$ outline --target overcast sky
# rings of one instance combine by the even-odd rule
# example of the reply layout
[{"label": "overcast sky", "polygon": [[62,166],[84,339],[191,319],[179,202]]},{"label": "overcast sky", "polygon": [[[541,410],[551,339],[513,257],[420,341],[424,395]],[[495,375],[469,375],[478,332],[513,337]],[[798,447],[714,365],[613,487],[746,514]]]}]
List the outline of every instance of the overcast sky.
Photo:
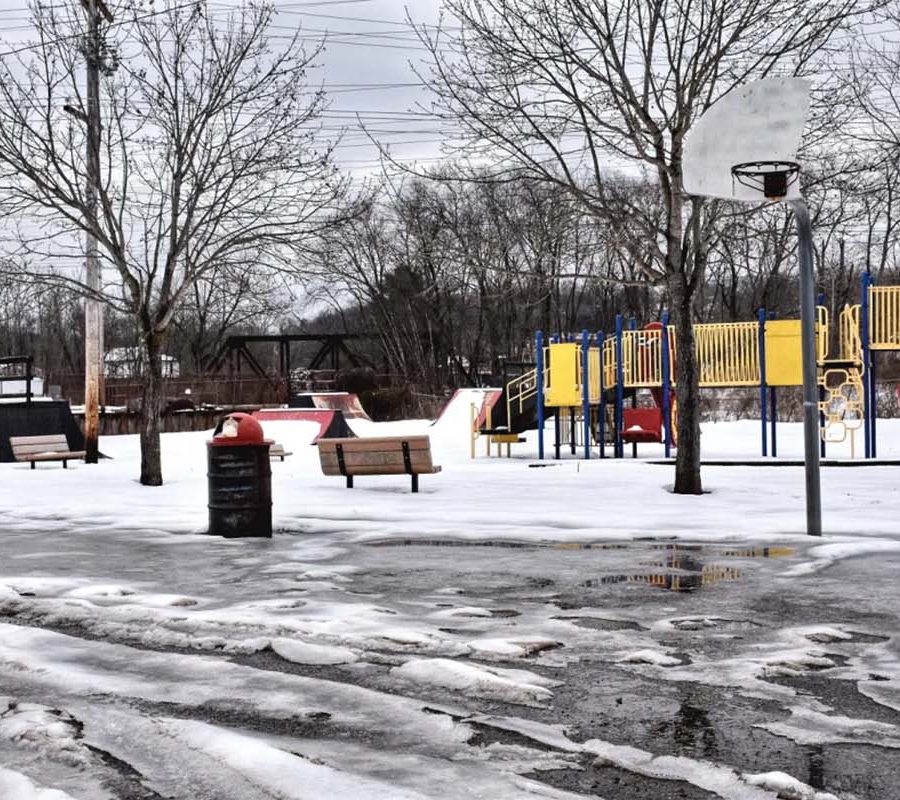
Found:
[{"label": "overcast sky", "polygon": [[[428,105],[427,93],[419,84],[410,62],[419,63],[428,55],[407,22],[407,14],[418,23],[437,24],[441,0],[317,0],[274,0],[279,11],[277,24],[293,29],[299,24],[312,36],[326,36],[326,46],[318,76],[329,92],[330,106],[326,121],[329,131],[347,127],[339,151],[339,162],[358,175],[378,168],[378,153],[358,126],[357,114],[369,131],[385,144],[390,144],[392,155],[398,158],[433,159],[439,156],[440,131],[436,121],[415,112],[417,104]],[[210,0],[218,6],[220,0]]]},{"label": "overcast sky", "polygon": [[[360,176],[378,168],[378,152],[358,126],[357,114],[369,130],[386,144],[391,143],[392,154],[400,158],[433,159],[439,156],[440,133],[434,121],[426,116],[408,113],[419,103],[427,104],[427,97],[409,63],[419,62],[427,55],[407,21],[407,12],[417,23],[436,24],[439,18],[440,0],[273,0],[278,12],[272,33],[275,37],[288,36],[299,26],[309,35],[311,47],[324,36],[327,48],[319,60],[320,66],[311,78],[315,86],[323,84],[329,93],[330,107],[324,121],[329,132],[334,135],[346,128],[338,153],[340,163]],[[26,0],[0,0],[0,37],[6,47],[24,44],[34,40]],[[238,4],[238,0],[207,0],[208,11],[217,15]],[[110,9],[115,13],[116,0],[107,0]]]}]

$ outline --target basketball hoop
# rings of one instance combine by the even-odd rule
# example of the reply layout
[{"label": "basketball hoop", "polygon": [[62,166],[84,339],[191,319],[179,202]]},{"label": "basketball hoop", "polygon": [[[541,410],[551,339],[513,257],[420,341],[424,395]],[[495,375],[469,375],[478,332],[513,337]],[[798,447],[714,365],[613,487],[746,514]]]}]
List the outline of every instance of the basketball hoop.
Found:
[{"label": "basketball hoop", "polygon": [[766,199],[776,202],[782,200],[788,193],[788,189],[798,180],[800,169],[800,164],[790,161],[773,160],[769,161],[755,161],[740,163],[731,167],[732,181],[733,187],[735,181],[743,186],[760,191]]}]

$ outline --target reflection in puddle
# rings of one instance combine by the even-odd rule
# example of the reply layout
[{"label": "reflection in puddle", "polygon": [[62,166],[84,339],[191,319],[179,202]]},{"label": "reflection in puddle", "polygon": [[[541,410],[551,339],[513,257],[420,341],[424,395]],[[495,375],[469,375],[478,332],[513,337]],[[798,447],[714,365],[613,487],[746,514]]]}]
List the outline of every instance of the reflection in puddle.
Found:
[{"label": "reflection in puddle", "polygon": [[657,545],[652,547],[652,551],[663,551],[663,560],[654,562],[653,566],[666,571],[611,575],[585,581],[582,585],[588,587],[624,583],[641,583],[675,592],[690,592],[720,583],[739,580],[743,573],[739,568],[712,563],[705,563],[704,555],[720,558],[778,558],[794,555],[795,549],[787,547],[766,547],[727,549],[697,545]]},{"label": "reflection in puddle", "polygon": [[531,541],[496,539],[471,540],[448,538],[391,538],[365,542],[366,547],[449,547],[472,548],[529,549],[624,551],[664,550],[668,557],[674,553],[685,559],[691,554],[700,554],[722,558],[773,558],[788,557],[797,553],[795,548],[784,546],[764,546],[731,548],[718,545],[694,544],[648,544],[646,540],[633,542]]}]

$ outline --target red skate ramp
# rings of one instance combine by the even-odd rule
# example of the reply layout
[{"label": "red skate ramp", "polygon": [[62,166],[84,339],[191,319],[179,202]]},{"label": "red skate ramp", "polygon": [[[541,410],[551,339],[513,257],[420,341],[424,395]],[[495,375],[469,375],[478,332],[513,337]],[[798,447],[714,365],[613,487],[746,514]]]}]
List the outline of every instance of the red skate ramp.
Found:
[{"label": "red skate ramp", "polygon": [[493,408],[504,393],[502,389],[457,389],[442,410],[437,420],[433,424],[437,425],[442,422],[446,422],[448,418],[457,416],[463,412],[469,420],[471,413],[471,406],[475,405],[478,410],[477,425],[479,429],[486,425],[487,412],[488,408]]},{"label": "red skate ramp", "polygon": [[305,408],[289,408],[287,409],[264,409],[254,412],[253,416],[261,422],[270,421],[313,421],[319,424],[319,430],[310,444],[316,444],[321,438],[352,438],[357,436],[350,427],[342,410]]},{"label": "red skate ramp", "polygon": [[316,409],[341,411],[346,418],[371,420],[363,408],[358,397],[355,393],[339,392],[326,392],[318,393],[311,392],[294,395],[290,401],[299,409]]}]

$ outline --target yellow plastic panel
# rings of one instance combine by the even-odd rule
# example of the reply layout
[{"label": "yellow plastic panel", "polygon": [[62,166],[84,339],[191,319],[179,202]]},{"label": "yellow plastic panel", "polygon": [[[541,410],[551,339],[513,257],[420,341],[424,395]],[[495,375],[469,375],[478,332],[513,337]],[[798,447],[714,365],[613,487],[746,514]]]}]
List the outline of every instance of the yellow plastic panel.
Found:
[{"label": "yellow plastic panel", "polygon": [[567,407],[580,406],[582,401],[579,383],[579,361],[580,347],[574,343],[559,343],[549,345],[549,380],[545,396],[545,406],[550,407]]},{"label": "yellow plastic panel", "polygon": [[801,320],[771,320],[766,322],[765,331],[766,383],[770,386],[798,386],[803,384],[801,337]]},{"label": "yellow plastic panel", "polygon": [[600,399],[601,350],[599,347],[591,347],[588,354],[589,378],[589,397],[591,405],[599,403]]}]

